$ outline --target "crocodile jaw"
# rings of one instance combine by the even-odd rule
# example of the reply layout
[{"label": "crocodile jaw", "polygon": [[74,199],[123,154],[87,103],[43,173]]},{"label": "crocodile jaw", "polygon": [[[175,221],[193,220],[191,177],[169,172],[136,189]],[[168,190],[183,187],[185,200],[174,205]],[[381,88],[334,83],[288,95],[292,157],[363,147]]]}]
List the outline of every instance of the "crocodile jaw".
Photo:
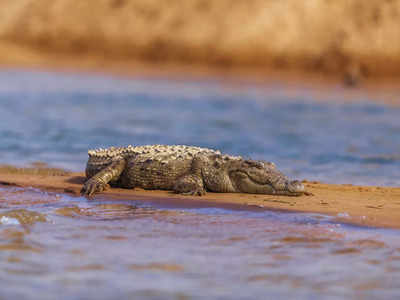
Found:
[{"label": "crocodile jaw", "polygon": [[298,196],[305,193],[305,186],[299,181],[295,180],[291,181],[283,174],[273,166],[267,165],[263,162],[261,166],[255,162],[251,163],[256,167],[243,165],[238,168],[229,172],[229,177],[232,183],[235,188],[236,192],[241,192],[259,194],[268,194],[279,195]]}]

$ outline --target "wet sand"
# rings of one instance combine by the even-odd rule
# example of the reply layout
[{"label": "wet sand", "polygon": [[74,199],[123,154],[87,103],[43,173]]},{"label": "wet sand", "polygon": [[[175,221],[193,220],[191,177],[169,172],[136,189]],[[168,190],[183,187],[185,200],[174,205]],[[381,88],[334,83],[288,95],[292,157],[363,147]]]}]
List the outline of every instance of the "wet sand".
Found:
[{"label": "wet sand", "polygon": [[[256,210],[269,209],[276,210],[315,213],[319,213],[334,216],[338,221],[357,225],[393,228],[400,228],[400,188],[344,185],[325,184],[316,182],[304,182],[307,191],[314,195],[310,196],[290,197],[285,196],[218,193],[209,193],[202,197],[184,196],[175,194],[170,191],[151,191],[139,189],[134,190],[113,188],[95,196],[97,200],[106,199],[129,199],[160,204],[164,206],[205,207],[217,207],[235,209]],[[32,171],[10,171],[6,168],[0,168],[0,184],[24,187],[33,187],[45,190],[71,194],[78,196],[85,178],[83,173],[77,173],[61,174],[53,170],[49,173]]]}]

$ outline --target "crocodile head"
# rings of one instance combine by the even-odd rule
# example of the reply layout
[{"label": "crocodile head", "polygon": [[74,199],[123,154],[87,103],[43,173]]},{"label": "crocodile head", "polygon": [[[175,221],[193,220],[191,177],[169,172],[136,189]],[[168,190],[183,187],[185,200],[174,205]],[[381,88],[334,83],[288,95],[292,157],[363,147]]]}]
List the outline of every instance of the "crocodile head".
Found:
[{"label": "crocodile head", "polygon": [[[264,161],[247,160],[239,158],[228,158],[230,157],[221,158],[215,157],[212,166],[210,167],[214,169],[212,176],[213,181],[218,181],[223,187],[223,191],[262,194],[270,194],[296,196],[303,194],[305,190],[304,186],[301,182],[296,180],[292,181],[278,170],[273,163]],[[209,187],[209,182],[205,184]]]}]

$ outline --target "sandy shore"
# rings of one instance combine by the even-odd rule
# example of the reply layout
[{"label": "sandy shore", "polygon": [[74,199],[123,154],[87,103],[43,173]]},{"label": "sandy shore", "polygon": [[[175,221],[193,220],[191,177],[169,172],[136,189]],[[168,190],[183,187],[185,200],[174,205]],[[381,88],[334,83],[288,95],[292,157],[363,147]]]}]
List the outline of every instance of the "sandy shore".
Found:
[{"label": "sandy shore", "polygon": [[[166,206],[205,207],[215,207],[258,210],[268,209],[288,211],[319,213],[333,216],[340,221],[357,225],[393,228],[400,228],[400,188],[324,184],[315,182],[305,182],[306,189],[314,195],[312,196],[289,197],[284,196],[220,193],[209,193],[205,196],[201,197],[184,196],[175,194],[169,191],[151,191],[139,189],[134,190],[113,188],[95,196],[98,199],[128,199],[156,203]],[[67,193],[78,197],[85,178],[83,173],[64,173],[57,170],[20,172],[6,168],[0,168],[0,185],[40,188],[44,190]]]}]

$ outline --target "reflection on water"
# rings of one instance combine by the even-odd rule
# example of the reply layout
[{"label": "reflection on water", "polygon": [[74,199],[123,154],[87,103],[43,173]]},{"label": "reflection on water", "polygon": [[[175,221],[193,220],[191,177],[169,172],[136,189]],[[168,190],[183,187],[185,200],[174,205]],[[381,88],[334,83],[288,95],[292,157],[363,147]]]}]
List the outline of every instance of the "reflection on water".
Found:
[{"label": "reflection on water", "polygon": [[42,214],[24,209],[18,209],[14,210],[10,210],[4,213],[0,213],[0,223],[7,225],[11,225],[10,224],[14,225],[18,224],[25,225],[32,225],[37,222],[46,222],[46,216]]},{"label": "reflection on water", "polygon": [[350,103],[340,102],[341,96],[339,91],[336,96],[338,101],[334,103],[315,101],[316,96],[300,89],[288,91],[278,86],[258,87],[249,85],[238,88],[216,82],[184,82],[155,79],[119,79],[110,77],[60,74],[41,72],[0,71],[0,162],[22,165],[38,160],[57,166],[80,171],[84,169],[88,148],[135,144],[186,144],[216,148],[227,153],[272,161],[292,177],[329,182],[378,185],[398,185],[400,165],[400,117],[400,108],[392,108],[367,102]]},{"label": "reflection on water", "polygon": [[0,215],[16,222],[0,223],[0,260],[1,296],[7,299],[16,298],[23,299],[38,295],[43,299],[95,298],[99,299],[145,297],[152,299],[195,299],[200,298],[247,299],[283,298],[310,299],[323,297],[327,299],[348,298],[361,299],[396,299],[400,293],[400,240],[398,231],[360,228],[335,223],[330,218],[319,215],[267,212],[232,211],[221,209],[194,208],[168,209],[133,201],[96,201],[43,192],[34,189],[4,188],[0,189]]}]

